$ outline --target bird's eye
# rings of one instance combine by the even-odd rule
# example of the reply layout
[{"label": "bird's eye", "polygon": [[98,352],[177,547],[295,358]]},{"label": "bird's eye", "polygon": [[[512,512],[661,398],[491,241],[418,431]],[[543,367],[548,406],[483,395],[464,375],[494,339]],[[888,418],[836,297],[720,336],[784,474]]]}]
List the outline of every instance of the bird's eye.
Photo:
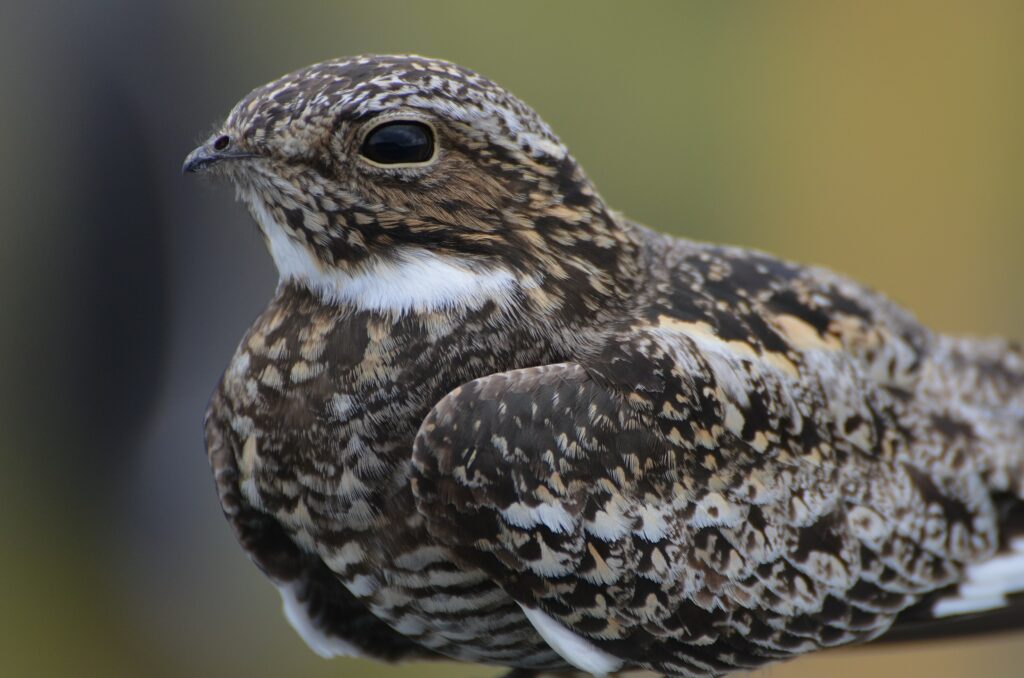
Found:
[{"label": "bird's eye", "polygon": [[367,159],[380,165],[397,165],[420,164],[431,160],[434,154],[434,138],[433,131],[429,126],[418,122],[397,121],[382,124],[370,132],[363,142],[360,152]]}]

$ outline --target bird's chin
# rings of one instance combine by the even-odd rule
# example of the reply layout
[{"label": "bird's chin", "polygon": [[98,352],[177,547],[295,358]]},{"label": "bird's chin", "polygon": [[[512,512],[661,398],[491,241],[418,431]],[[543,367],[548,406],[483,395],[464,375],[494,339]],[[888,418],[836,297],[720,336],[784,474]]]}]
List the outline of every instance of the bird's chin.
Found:
[{"label": "bird's chin", "polygon": [[220,166],[212,166],[211,167],[200,169],[193,173],[202,183],[211,182],[219,186],[227,182],[229,185],[237,188],[237,184],[234,179],[233,173]]}]

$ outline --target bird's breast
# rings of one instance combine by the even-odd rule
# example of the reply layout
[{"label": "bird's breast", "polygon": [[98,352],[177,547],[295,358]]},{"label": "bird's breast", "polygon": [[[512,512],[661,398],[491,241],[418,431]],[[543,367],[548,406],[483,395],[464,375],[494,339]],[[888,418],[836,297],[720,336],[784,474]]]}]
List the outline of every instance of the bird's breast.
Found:
[{"label": "bird's breast", "polygon": [[262,315],[239,346],[220,388],[229,407],[242,495],[254,507],[273,516],[299,548],[317,555],[374,614],[429,648],[466,659],[550,666],[559,664],[509,597],[480,571],[460,567],[446,548],[433,542],[417,512],[408,481],[413,440],[424,416],[447,392],[474,378],[519,365],[552,360],[545,349],[504,333],[490,332],[482,321],[470,317],[455,326],[436,318],[412,318],[396,321],[366,313],[338,315],[325,308],[285,300],[276,302]]}]

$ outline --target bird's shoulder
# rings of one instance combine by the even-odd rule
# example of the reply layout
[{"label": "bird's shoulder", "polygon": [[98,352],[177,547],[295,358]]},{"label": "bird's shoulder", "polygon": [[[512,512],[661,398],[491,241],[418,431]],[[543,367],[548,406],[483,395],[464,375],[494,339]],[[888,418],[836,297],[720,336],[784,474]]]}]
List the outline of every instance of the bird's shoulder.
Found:
[{"label": "bird's shoulder", "polygon": [[752,360],[760,368],[781,371],[798,380],[832,363],[850,363],[868,379],[882,387],[912,389],[922,365],[933,345],[935,337],[906,310],[870,288],[825,268],[795,263],[755,250],[674,239],[648,232],[650,284],[626,333],[650,333],[666,341],[697,342],[704,350]]}]

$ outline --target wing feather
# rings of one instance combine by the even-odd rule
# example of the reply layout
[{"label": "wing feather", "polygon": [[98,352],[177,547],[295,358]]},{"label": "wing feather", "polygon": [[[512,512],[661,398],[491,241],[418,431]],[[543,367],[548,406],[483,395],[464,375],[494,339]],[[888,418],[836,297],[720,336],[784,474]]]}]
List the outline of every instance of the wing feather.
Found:
[{"label": "wing feather", "polygon": [[414,444],[414,495],[432,533],[471,565],[482,568],[527,609],[535,609],[625,663],[670,673],[711,675],[746,668],[813,649],[872,639],[885,632],[899,615],[929,593],[956,583],[967,565],[993,551],[997,523],[978,476],[944,474],[901,451],[907,433],[891,394],[864,377],[843,352],[817,345],[792,360],[797,376],[787,364],[663,321],[654,327],[634,329],[590,364],[566,363],[495,374],[464,385],[439,402],[424,421]]}]

